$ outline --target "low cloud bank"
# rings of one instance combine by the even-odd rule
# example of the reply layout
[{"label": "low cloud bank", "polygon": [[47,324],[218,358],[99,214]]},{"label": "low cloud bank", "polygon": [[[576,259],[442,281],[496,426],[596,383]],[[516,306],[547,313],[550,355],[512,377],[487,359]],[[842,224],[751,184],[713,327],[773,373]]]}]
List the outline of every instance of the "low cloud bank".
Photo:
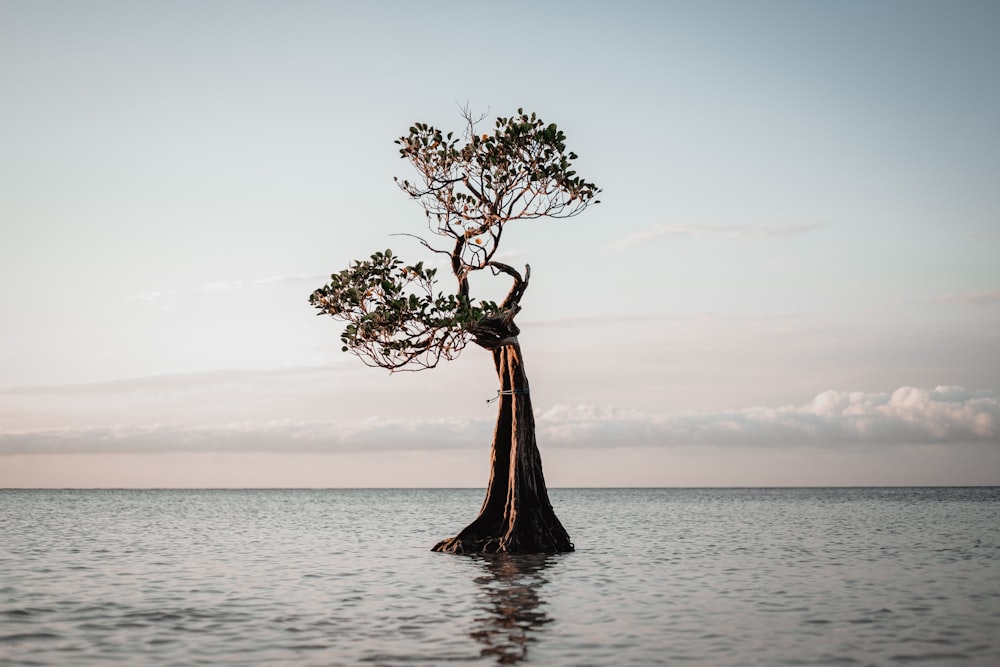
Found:
[{"label": "low cloud bank", "polygon": [[447,449],[465,446],[483,438],[483,430],[491,427],[486,421],[465,419],[401,420],[372,418],[362,421],[341,423],[280,421],[261,423],[237,423],[209,426],[189,426],[177,424],[127,425],[104,427],[0,431],[0,454],[52,453],[129,452],[213,451],[222,452],[322,452]]},{"label": "low cloud bank", "polygon": [[[537,414],[538,438],[543,447],[600,447],[693,445],[793,447],[797,445],[826,446],[865,444],[885,446],[936,443],[1000,442],[1000,394],[994,390],[977,391],[954,386],[940,386],[930,390],[904,386],[891,393],[826,391],[804,405],[771,408],[759,407],[724,412],[671,414],[584,405],[556,405]],[[380,418],[338,423],[284,421],[203,426],[160,424],[137,426],[105,426],[75,429],[0,430],[0,454],[79,452],[244,451],[307,452],[433,450],[486,446],[492,430],[492,418],[460,418],[405,420]]]},{"label": "low cloud bank", "polygon": [[580,406],[556,406],[543,413],[539,419],[548,441],[559,444],[584,446],[689,444],[786,446],[799,444],[830,445],[857,443],[900,444],[1000,441],[1000,398],[996,391],[973,391],[953,386],[940,386],[932,390],[904,387],[890,393],[826,391],[804,405],[773,408],[758,407],[718,413],[665,414]]}]

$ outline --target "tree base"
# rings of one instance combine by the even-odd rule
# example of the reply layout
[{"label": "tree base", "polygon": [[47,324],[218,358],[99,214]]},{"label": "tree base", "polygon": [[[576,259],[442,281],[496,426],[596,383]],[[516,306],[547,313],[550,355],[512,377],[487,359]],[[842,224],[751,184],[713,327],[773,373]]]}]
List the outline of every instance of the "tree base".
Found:
[{"label": "tree base", "polygon": [[433,547],[431,551],[460,554],[546,554],[571,552],[575,550],[568,534],[552,510],[550,506],[542,506],[520,514],[516,519],[513,527],[506,526],[501,522],[491,521],[482,515],[457,535],[439,542]]},{"label": "tree base", "polygon": [[495,537],[472,537],[460,535],[437,542],[431,550],[437,552],[459,554],[513,554],[564,553],[574,551],[574,546],[565,533],[561,539],[552,539],[549,535],[544,539],[511,542]]}]

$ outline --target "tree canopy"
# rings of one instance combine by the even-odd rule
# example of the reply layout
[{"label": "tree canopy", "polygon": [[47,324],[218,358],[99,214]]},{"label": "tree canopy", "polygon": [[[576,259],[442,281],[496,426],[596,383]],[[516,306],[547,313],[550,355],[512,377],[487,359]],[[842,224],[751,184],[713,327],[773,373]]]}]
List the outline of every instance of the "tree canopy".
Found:
[{"label": "tree canopy", "polygon": [[[437,290],[436,269],[425,267],[423,262],[407,265],[389,250],[377,252],[331,276],[330,283],[314,291],[309,302],[323,313],[348,322],[341,336],[343,350],[353,352],[367,364],[394,370],[419,370],[436,366],[441,359],[454,359],[470,340],[491,349],[517,330],[512,322],[530,277],[530,266],[523,273],[495,259],[506,225],[513,220],[573,217],[598,200],[599,187],[576,175],[572,163],[579,156],[566,149],[564,132],[519,108],[516,115],[497,118],[492,133],[477,132],[478,119],[464,109],[465,129],[458,135],[421,123],[414,124],[406,135],[396,140],[400,155],[410,163],[417,175],[411,179],[395,179],[401,189],[424,208],[430,238],[408,233],[432,253],[443,255],[458,285],[452,294]],[[514,283],[502,303],[475,299],[470,295],[469,274],[486,269],[508,275]]]}]

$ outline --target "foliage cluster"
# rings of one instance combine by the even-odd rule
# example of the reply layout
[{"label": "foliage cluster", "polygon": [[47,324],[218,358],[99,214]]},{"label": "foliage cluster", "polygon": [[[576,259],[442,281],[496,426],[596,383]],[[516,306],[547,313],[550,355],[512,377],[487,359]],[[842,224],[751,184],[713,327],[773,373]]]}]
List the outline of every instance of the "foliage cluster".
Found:
[{"label": "foliage cluster", "polygon": [[499,307],[492,301],[472,303],[468,297],[434,291],[436,269],[424,267],[423,262],[407,267],[390,249],[374,253],[368,260],[356,261],[348,268],[332,275],[330,283],[312,292],[309,302],[321,312],[349,322],[341,335],[342,351],[354,351],[366,364],[396,370],[406,368],[417,369],[433,367],[443,358],[447,360],[455,358],[469,339],[469,329],[478,322],[499,312]]},{"label": "foliage cluster", "polygon": [[418,180],[396,180],[401,188],[424,208],[430,232],[452,240],[449,248],[439,248],[424,244],[433,251],[449,255],[461,288],[462,277],[470,271],[486,268],[496,253],[505,225],[512,220],[546,217],[571,217],[582,211],[599,191],[596,185],[576,175],[571,162],[579,156],[566,150],[565,135],[555,124],[546,124],[533,113],[529,115],[519,108],[517,116],[497,118],[493,134],[478,134],[475,120],[466,112],[467,128],[461,138],[423,123],[417,123],[409,128],[409,134],[396,140],[401,157],[408,160],[418,174]]},{"label": "foliage cluster", "polygon": [[[401,189],[423,207],[430,232],[440,240],[436,243],[411,233],[428,251],[445,256],[458,285],[454,295],[435,291],[435,269],[425,268],[422,262],[408,267],[388,249],[331,276],[331,283],[314,291],[309,302],[323,313],[348,322],[341,338],[344,347],[368,364],[394,370],[418,370],[435,366],[442,359],[453,359],[471,338],[484,347],[499,344],[505,331],[516,331],[513,321],[529,277],[494,259],[506,224],[513,220],[573,217],[594,202],[600,189],[577,175],[571,162],[579,157],[566,149],[564,132],[519,108],[515,116],[497,118],[493,133],[478,133],[478,122],[466,108],[463,114],[467,125],[460,137],[421,122],[411,126],[407,135],[396,140],[400,154],[418,173],[414,180],[395,180]],[[485,269],[509,275],[515,283],[504,302],[476,301],[469,294],[469,273]]]}]

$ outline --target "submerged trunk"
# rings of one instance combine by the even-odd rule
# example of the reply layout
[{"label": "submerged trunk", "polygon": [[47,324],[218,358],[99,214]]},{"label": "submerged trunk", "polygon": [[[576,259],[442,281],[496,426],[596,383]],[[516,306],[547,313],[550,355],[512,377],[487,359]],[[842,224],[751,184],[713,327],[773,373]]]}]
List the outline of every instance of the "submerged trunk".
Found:
[{"label": "submerged trunk", "polygon": [[492,351],[500,382],[499,407],[492,449],[490,478],[484,502],[477,518],[456,536],[439,542],[432,550],[453,553],[552,553],[573,551],[574,546],[550,505],[542,469],[541,458],[536,445],[534,421],[528,386],[516,337],[501,340]]}]

